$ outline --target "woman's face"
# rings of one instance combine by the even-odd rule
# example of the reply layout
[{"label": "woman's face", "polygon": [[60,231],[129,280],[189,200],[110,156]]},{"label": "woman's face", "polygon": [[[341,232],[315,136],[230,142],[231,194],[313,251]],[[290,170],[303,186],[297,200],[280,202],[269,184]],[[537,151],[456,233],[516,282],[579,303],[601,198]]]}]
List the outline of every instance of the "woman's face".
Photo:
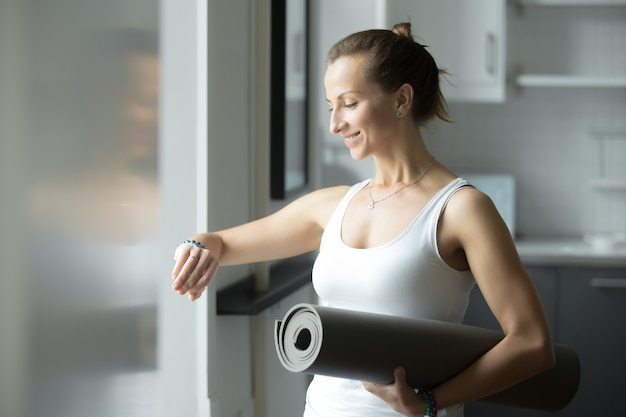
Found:
[{"label": "woman's face", "polygon": [[330,123],[330,133],[339,134],[344,138],[344,143],[350,150],[352,157],[357,160],[363,159],[373,154],[383,151],[385,147],[394,136],[396,125],[396,107],[394,101],[394,95],[383,92],[377,84],[368,82],[363,78],[361,70],[364,59],[364,55],[354,55],[341,57],[328,66],[324,80],[327,99],[331,112]]}]

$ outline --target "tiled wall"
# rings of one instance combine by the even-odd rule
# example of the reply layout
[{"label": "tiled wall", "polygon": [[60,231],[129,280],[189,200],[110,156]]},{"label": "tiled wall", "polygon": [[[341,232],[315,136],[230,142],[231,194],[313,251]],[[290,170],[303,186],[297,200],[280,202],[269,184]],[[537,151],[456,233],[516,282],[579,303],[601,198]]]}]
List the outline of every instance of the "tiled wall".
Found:
[{"label": "tiled wall", "polygon": [[[450,111],[455,124],[436,124],[427,130],[427,143],[438,158],[458,172],[507,173],[514,175],[517,183],[517,229],[519,235],[533,236],[544,235],[580,235],[587,232],[626,231],[626,189],[609,191],[594,189],[588,182],[600,174],[603,160],[605,174],[626,179],[626,137],[600,141],[592,136],[593,131],[626,131],[626,88],[554,88],[550,87],[518,88],[509,81],[506,102],[502,104],[470,104],[450,103]],[[508,72],[511,77],[520,70],[530,73],[626,76],[626,7],[534,7],[517,9],[510,4],[507,25],[508,46],[507,50]]]}]

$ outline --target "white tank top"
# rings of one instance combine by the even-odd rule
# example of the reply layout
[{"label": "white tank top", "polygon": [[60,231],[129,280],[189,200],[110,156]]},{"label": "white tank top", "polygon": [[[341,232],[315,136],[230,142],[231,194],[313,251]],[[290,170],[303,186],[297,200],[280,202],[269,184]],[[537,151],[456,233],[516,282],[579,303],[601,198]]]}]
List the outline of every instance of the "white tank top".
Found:
[{"label": "white tank top", "polygon": [[[346,245],[341,238],[341,227],[345,212],[351,200],[370,180],[364,181],[353,186],[344,197],[329,220],[322,237],[319,254],[313,267],[313,284],[322,305],[376,313],[446,321],[462,323],[474,280],[470,271],[457,271],[445,263],[439,254],[436,237],[438,220],[450,197],[461,188],[470,185],[465,179],[457,178],[438,191],[404,231],[387,243],[372,248],[358,249]],[[363,389],[360,382],[316,375],[308,389],[304,417],[400,417],[381,400]],[[440,415],[459,417],[463,415],[463,406],[459,405],[441,411]]]}]

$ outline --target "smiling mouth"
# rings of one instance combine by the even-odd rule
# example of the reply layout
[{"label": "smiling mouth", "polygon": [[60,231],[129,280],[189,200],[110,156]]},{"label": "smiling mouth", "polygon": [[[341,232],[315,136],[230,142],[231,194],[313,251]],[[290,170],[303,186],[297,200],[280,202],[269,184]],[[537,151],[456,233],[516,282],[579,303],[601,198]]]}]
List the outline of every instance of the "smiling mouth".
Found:
[{"label": "smiling mouth", "polygon": [[360,132],[355,132],[357,133],[348,136],[344,136],[344,143],[347,145],[345,146],[349,146],[354,143],[357,138],[360,134]]}]

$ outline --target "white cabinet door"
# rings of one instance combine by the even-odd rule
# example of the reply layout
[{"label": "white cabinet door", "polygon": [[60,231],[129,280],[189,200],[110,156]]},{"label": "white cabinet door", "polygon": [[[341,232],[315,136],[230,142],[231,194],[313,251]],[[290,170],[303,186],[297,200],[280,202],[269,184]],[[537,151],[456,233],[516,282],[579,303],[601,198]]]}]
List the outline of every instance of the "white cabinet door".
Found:
[{"label": "white cabinet door", "polygon": [[505,32],[506,4],[505,0],[387,0],[387,27],[402,21],[411,21],[413,34],[416,38],[421,39],[435,59],[439,67],[445,69],[451,74],[447,76],[448,82],[443,81],[442,88],[448,101],[474,101],[503,102],[505,95]]}]

